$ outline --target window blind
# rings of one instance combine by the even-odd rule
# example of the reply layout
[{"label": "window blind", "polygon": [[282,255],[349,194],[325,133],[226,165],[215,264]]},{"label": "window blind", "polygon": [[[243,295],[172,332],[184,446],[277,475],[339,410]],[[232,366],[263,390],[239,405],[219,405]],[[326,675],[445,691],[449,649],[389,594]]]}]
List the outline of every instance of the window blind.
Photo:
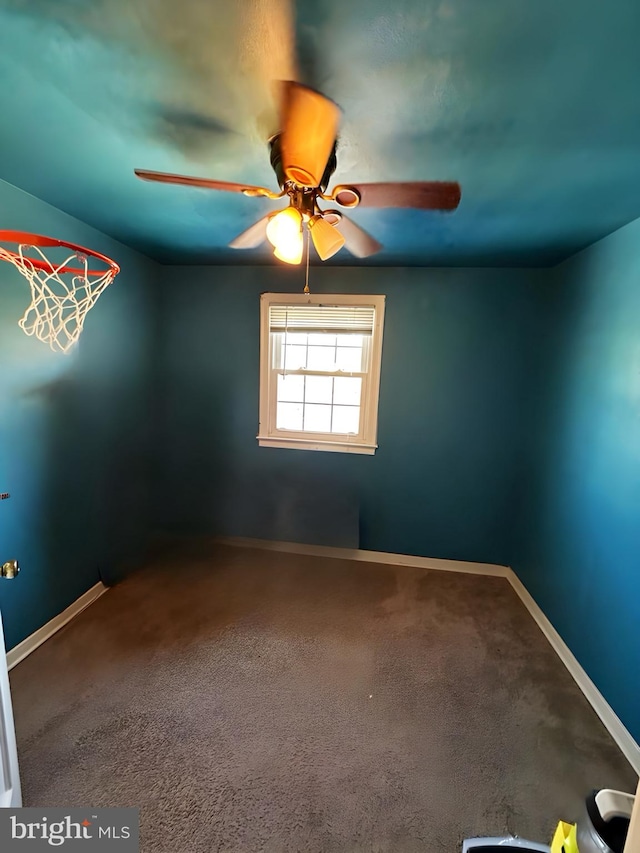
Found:
[{"label": "window blind", "polygon": [[314,305],[270,305],[269,310],[269,326],[271,332],[318,333],[346,334],[353,333],[371,335],[373,330],[375,319],[375,306]]}]

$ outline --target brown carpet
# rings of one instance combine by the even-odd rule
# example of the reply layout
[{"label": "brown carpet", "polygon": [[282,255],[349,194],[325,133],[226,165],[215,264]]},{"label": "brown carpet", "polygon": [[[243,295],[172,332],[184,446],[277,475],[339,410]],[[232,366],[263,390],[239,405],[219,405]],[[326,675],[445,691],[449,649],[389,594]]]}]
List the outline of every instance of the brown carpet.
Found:
[{"label": "brown carpet", "polygon": [[467,835],[512,833],[546,842],[557,819],[577,819],[584,794],[601,785],[635,790],[635,775],[505,580],[274,553],[220,546],[203,554],[158,562],[116,587],[22,663],[11,674],[26,805],[140,806],[143,853],[210,853],[214,851],[456,851]]}]

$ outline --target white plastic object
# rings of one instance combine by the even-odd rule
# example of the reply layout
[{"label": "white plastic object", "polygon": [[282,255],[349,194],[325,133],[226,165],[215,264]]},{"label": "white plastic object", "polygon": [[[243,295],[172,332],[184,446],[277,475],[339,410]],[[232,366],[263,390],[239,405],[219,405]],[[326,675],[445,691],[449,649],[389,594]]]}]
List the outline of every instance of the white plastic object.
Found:
[{"label": "white plastic object", "polygon": [[472,851],[480,853],[487,848],[496,847],[503,847],[506,853],[510,850],[519,850],[525,853],[550,853],[550,846],[530,841],[516,837],[509,836],[507,837],[482,837],[467,839],[463,842],[462,853],[472,853]]},{"label": "white plastic object", "polygon": [[610,789],[602,789],[595,795],[595,801],[599,812],[604,821],[608,822],[617,817],[630,818],[634,807],[635,797],[631,794]]},{"label": "white plastic object", "polygon": [[14,723],[5,651],[1,613],[0,615],[0,808],[20,808],[22,803],[19,770]]}]

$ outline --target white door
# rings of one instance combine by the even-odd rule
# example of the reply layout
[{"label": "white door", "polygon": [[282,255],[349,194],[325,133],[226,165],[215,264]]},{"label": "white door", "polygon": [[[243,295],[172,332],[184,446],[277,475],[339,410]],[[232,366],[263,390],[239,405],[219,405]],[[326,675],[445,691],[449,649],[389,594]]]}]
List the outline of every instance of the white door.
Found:
[{"label": "white door", "polygon": [[0,807],[6,808],[22,806],[21,792],[13,715],[7,667],[1,613],[0,615]]}]

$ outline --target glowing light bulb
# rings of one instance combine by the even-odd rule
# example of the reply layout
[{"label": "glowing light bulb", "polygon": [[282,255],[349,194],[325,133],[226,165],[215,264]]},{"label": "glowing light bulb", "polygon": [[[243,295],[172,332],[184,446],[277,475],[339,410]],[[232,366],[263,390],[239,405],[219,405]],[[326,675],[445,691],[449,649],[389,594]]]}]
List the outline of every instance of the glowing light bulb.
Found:
[{"label": "glowing light bulb", "polygon": [[303,250],[302,217],[299,211],[292,207],[287,207],[271,218],[267,226],[266,233],[268,239],[274,247],[274,256],[283,261],[290,264],[301,264]]}]

